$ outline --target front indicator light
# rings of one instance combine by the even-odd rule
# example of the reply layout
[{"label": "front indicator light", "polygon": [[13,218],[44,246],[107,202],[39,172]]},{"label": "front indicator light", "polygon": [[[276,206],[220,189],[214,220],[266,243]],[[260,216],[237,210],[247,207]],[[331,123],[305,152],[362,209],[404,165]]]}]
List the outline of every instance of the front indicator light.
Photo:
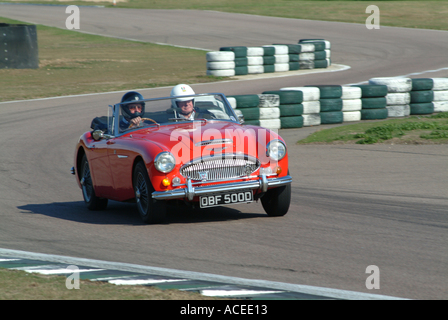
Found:
[{"label": "front indicator light", "polygon": [[282,171],[282,168],[279,166],[278,165],[275,169],[275,172],[278,174],[276,175],[280,175]]},{"label": "front indicator light", "polygon": [[162,180],[162,185],[166,187],[170,186],[171,184],[170,180],[167,178],[166,178]]}]

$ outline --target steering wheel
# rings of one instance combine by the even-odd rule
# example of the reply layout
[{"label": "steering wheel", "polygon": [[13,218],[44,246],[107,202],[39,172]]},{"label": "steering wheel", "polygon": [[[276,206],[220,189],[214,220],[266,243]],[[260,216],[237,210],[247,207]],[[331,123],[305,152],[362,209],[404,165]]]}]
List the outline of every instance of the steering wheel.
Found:
[{"label": "steering wheel", "polygon": [[[155,124],[159,124],[154,120],[149,118],[141,118],[141,122],[142,121],[148,120],[151,121]],[[132,123],[131,122],[128,128],[129,129],[134,127],[135,125]]]}]

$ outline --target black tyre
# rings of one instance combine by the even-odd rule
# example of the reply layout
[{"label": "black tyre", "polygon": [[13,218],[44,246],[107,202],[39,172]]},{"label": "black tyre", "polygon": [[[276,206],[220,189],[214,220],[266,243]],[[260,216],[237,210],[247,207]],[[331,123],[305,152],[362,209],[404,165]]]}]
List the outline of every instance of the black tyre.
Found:
[{"label": "black tyre", "polygon": [[264,209],[268,216],[284,216],[288,212],[290,204],[291,198],[291,186],[289,183],[288,185],[268,190],[265,195],[261,198],[261,202]]},{"label": "black tyre", "polygon": [[96,196],[91,177],[89,164],[86,155],[84,154],[81,164],[80,169],[80,180],[82,188],[82,192],[85,204],[89,210],[103,210],[107,207],[108,199],[104,198],[100,198]]},{"label": "black tyre", "polygon": [[146,167],[144,162],[138,162],[134,170],[133,177],[133,183],[135,196],[139,213],[143,222],[150,224],[159,223],[165,222],[166,214],[166,203],[163,201],[159,201],[152,198],[152,194],[155,190],[153,187],[148,175]]}]

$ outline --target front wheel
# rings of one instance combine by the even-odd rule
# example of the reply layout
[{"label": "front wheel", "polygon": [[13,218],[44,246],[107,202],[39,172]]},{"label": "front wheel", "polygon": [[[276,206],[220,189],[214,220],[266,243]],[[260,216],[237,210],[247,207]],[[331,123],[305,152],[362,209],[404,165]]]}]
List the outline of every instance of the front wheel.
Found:
[{"label": "front wheel", "polygon": [[147,170],[145,164],[141,160],[136,166],[134,170],[133,177],[133,183],[135,196],[139,213],[142,219],[146,223],[151,224],[156,223],[160,223],[164,221],[166,216],[166,203],[163,201],[159,201],[152,198],[152,193],[155,191],[149,178]]},{"label": "front wheel", "polygon": [[107,207],[108,199],[104,198],[100,198],[96,196],[92,181],[89,164],[86,156],[84,153],[82,160],[80,173],[81,171],[80,181],[82,188],[82,192],[84,200],[86,205],[89,210],[103,210]]},{"label": "front wheel", "polygon": [[268,190],[265,194],[261,199],[262,205],[266,213],[270,216],[284,216],[288,212],[290,204],[291,196],[291,184],[289,184],[284,186]]}]

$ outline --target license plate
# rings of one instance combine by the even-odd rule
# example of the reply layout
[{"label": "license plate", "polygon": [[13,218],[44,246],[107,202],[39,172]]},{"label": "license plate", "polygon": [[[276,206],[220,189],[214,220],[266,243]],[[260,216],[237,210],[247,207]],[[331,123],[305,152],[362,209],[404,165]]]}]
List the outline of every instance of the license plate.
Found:
[{"label": "license plate", "polygon": [[233,204],[240,203],[248,203],[253,201],[253,195],[252,191],[242,191],[240,192],[236,192],[223,194],[219,194],[206,196],[200,196],[200,208],[212,207],[216,206]]}]

